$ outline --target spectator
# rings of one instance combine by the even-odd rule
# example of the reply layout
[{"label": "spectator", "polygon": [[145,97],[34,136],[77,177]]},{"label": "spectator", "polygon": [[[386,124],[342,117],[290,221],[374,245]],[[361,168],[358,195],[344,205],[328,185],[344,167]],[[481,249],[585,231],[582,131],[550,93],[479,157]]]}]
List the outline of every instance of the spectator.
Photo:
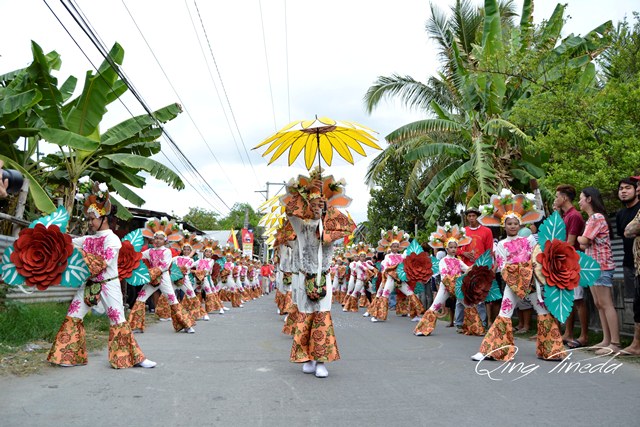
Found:
[{"label": "spectator", "polygon": [[[7,196],[7,189],[9,185],[8,179],[5,179],[0,181],[0,198],[6,198]],[[0,171],[3,169],[4,163],[1,159],[0,162]]]},{"label": "spectator", "polygon": [[628,295],[632,294],[634,287],[635,274],[634,267],[633,246],[634,238],[628,238],[624,236],[625,227],[635,218],[640,208],[640,203],[637,196],[636,187],[637,182],[635,178],[629,177],[619,181],[618,190],[618,197],[624,207],[617,212],[616,217],[616,233],[620,238],[622,236],[624,253],[623,261],[624,283],[624,295]]},{"label": "spectator", "polygon": [[601,274],[598,280],[590,287],[599,316],[603,332],[603,340],[595,346],[601,348],[596,351],[596,355],[606,355],[612,352],[620,352],[620,346],[618,317],[613,302],[612,292],[613,280],[613,274],[615,267],[611,248],[610,229],[606,219],[606,213],[600,192],[594,187],[587,187],[581,191],[579,202],[580,209],[588,215],[583,235],[577,238],[578,242],[583,250],[600,264]]},{"label": "spectator", "polygon": [[[561,214],[566,228],[566,242],[573,245],[576,250],[580,250],[580,246],[577,241],[577,237],[582,235],[584,230],[585,224],[583,217],[574,207],[573,202],[576,196],[576,191],[574,187],[570,185],[563,184],[556,187],[556,197],[553,203],[553,207]],[[584,287],[578,286],[574,291],[574,304],[573,309],[566,322],[566,327],[563,336],[563,342],[571,349],[582,347],[587,345],[588,341],[588,312],[584,297]],[[574,326],[576,312],[581,326],[580,336],[574,340]]]},{"label": "spectator", "polygon": [[[467,226],[464,227],[465,235],[472,238],[472,242],[468,245],[462,246],[458,248],[458,255],[463,262],[469,267],[473,265],[476,259],[488,250],[493,250],[493,235],[491,230],[487,227],[480,224],[477,220],[481,214],[480,209],[473,207],[469,207],[465,212]],[[464,306],[461,300],[456,300],[455,305],[455,325],[458,329],[462,327],[464,315]],[[477,306],[479,314],[485,328],[487,324],[487,316],[485,304],[482,303]],[[489,303],[489,308],[494,311],[496,315],[499,310],[500,302],[498,301],[494,303]],[[455,296],[450,297],[455,299]]]},{"label": "spectator", "polygon": [[[634,239],[632,246],[634,256],[635,268],[634,301],[633,299],[634,323],[634,335],[632,343],[620,352],[624,355],[631,355],[640,356],[640,208],[633,220],[625,226],[624,234],[625,238]],[[636,190],[638,199],[640,197],[640,177],[634,177],[638,183]],[[626,255],[626,246],[625,248],[625,257]],[[640,204],[639,202],[636,206]]]}]

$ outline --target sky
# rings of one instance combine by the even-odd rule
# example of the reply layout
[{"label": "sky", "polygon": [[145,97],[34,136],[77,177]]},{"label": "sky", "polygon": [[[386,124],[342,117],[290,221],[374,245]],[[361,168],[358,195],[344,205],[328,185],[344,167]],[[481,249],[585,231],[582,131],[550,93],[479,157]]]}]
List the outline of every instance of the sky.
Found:
[{"label": "sky", "polygon": [[[396,128],[424,117],[394,101],[384,101],[369,115],[365,110],[363,96],[378,76],[407,75],[424,82],[438,67],[434,44],[428,40],[424,27],[430,15],[428,0],[323,0],[244,0],[230,1],[124,0],[100,1],[78,0],[74,1],[108,48],[118,41],[126,51],[122,69],[153,111],[178,101],[185,111],[164,127],[219,197],[203,187],[198,178],[185,173],[165,140],[161,140],[166,157],[158,154],[154,159],[171,167],[167,157],[186,178],[186,190],[176,191],[149,176],[146,188],[135,191],[147,201],[142,208],[184,215],[194,206],[226,215],[235,203],[248,203],[255,208],[265,200],[266,183],[282,183],[306,171],[301,160],[289,168],[284,157],[269,166],[261,151],[250,149],[293,120],[307,120],[316,116],[358,122],[376,131],[380,146],[387,147],[384,137]],[[0,0],[4,20],[0,30],[0,73],[28,66],[31,61],[30,40],[38,42],[46,53],[54,49],[62,56],[62,67],[56,74],[60,83],[70,74],[79,78],[77,93],[81,90],[85,73],[93,67],[48,8],[48,4],[96,66],[102,58],[59,1]],[[616,23],[639,8],[636,1],[565,0],[568,4],[564,35],[584,34],[609,19]],[[370,191],[364,183],[367,166],[377,152],[369,149],[367,158],[357,158],[354,166],[337,160],[325,172],[347,180],[346,194],[354,199],[348,210],[357,223],[365,220]],[[114,101],[102,122],[102,131],[131,117],[125,106]],[[535,1],[534,16],[536,23],[550,16],[557,1]],[[145,112],[129,92],[121,100],[135,116]],[[432,2],[447,11],[454,0]],[[280,185],[268,185],[270,197],[282,190]],[[522,1],[515,1],[519,11]]]}]

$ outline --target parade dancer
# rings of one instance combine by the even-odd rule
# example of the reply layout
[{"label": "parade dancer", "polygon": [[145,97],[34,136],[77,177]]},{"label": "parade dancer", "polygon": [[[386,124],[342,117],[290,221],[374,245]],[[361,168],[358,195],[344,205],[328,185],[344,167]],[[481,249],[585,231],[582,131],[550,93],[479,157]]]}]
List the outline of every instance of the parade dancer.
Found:
[{"label": "parade dancer", "polygon": [[348,300],[343,311],[358,312],[360,295],[364,295],[364,289],[365,283],[368,279],[368,272],[374,269],[373,264],[366,259],[372,257],[373,253],[372,249],[366,244],[362,242],[355,246],[354,251],[357,257],[353,264],[353,271],[352,275],[355,276],[355,284],[351,294],[347,295]]},{"label": "parade dancer", "polygon": [[565,355],[561,334],[555,320],[546,308],[535,288],[533,277],[532,252],[537,243],[533,236],[519,237],[518,232],[523,224],[533,223],[542,219],[543,213],[535,208],[533,195],[514,195],[509,189],[503,189],[499,195],[493,195],[490,200],[490,205],[482,208],[483,214],[479,219],[480,223],[487,226],[503,226],[508,236],[498,243],[495,252],[495,263],[506,284],[499,314],[482,341],[479,352],[472,356],[473,360],[478,361],[488,358],[506,361],[513,359],[515,352],[513,332],[511,318],[517,303],[527,298],[537,312],[537,346],[536,353],[539,358],[549,360],[561,360]]},{"label": "parade dancer", "polygon": [[[89,312],[91,306],[101,302],[109,319],[109,332],[108,355],[110,365],[116,369],[133,367],[153,368],[157,364],[145,358],[132,333],[131,327],[126,319],[118,271],[118,256],[122,243],[109,227],[108,217],[111,212],[110,197],[105,184],[93,183],[90,195],[85,198],[83,211],[89,222],[89,228],[96,234],[72,239],[73,246],[82,250],[86,259],[91,258],[90,269],[93,273],[88,282],[79,288],[71,303],[64,321],[55,338],[47,359],[51,363],[62,366],[86,365],[88,360],[86,345],[86,336],[83,321],[84,316]],[[98,292],[94,292],[96,285],[99,285]]]},{"label": "parade dancer", "polygon": [[[464,230],[455,225],[451,226],[450,222],[446,222],[443,227],[438,227],[436,232],[431,233],[429,240],[429,244],[432,248],[437,249],[445,248],[446,252],[446,256],[439,262],[439,269],[441,277],[441,284],[430,308],[426,311],[414,330],[415,336],[425,336],[430,335],[435,328],[438,317],[442,317],[440,310],[444,308],[447,300],[450,296],[455,296],[455,287],[456,281],[461,275],[470,269],[462,260],[457,257],[457,252],[460,247],[470,244],[472,240],[471,237],[466,236]],[[470,312],[465,311],[465,315],[471,315]],[[476,310],[475,317],[478,316]],[[453,316],[453,312],[449,315]]]},{"label": "parade dancer", "polygon": [[173,326],[176,332],[183,331],[190,334],[195,332],[192,326],[196,323],[178,300],[174,292],[169,270],[172,262],[172,254],[170,249],[166,246],[168,242],[177,242],[182,238],[179,227],[173,220],[170,221],[166,218],[151,218],[147,222],[143,231],[143,236],[152,239],[153,247],[143,252],[142,259],[149,262],[149,269],[152,280],[141,289],[129,316],[129,321],[132,329],[143,332],[145,327],[145,303],[149,296],[159,289],[166,296],[169,303]]},{"label": "parade dancer", "polygon": [[185,233],[183,239],[175,245],[180,248],[181,255],[174,257],[172,261],[175,266],[180,269],[184,277],[174,282],[174,291],[179,288],[183,290],[185,296],[181,302],[183,306],[189,313],[194,320],[210,320],[208,314],[202,309],[200,301],[197,297],[191,281],[191,273],[195,268],[196,264],[193,257],[197,250],[202,248],[203,244],[197,240],[197,236],[194,234]]},{"label": "parade dancer", "polygon": [[395,226],[390,230],[381,232],[382,239],[378,243],[377,251],[382,252],[388,252],[381,264],[382,268],[382,282],[380,285],[374,307],[369,309],[372,322],[377,322],[386,321],[388,314],[389,296],[395,288],[407,296],[409,308],[409,313],[413,320],[419,320],[419,316],[424,312],[424,308],[422,304],[406,282],[401,281],[397,273],[397,266],[403,262],[404,258],[401,252],[409,246],[409,235],[400,230]]},{"label": "parade dancer", "polygon": [[219,246],[218,241],[205,238],[203,242],[203,257],[198,262],[196,268],[196,276],[198,276],[205,293],[205,311],[208,313],[217,313],[221,315],[225,313],[225,308],[220,298],[219,293],[215,285],[214,278],[217,283],[217,277],[213,277],[218,274],[220,267],[216,267],[216,259],[222,255],[222,251]]}]

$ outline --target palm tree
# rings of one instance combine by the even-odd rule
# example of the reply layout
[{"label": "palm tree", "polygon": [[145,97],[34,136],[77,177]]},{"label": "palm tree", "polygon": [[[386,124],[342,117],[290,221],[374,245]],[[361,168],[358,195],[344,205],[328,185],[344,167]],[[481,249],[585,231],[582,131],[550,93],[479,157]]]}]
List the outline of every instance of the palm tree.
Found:
[{"label": "palm tree", "polygon": [[427,25],[428,34],[437,41],[442,65],[438,75],[430,78],[425,84],[408,77],[380,77],[364,97],[369,113],[385,97],[399,97],[406,106],[424,110],[429,118],[405,125],[389,134],[386,139],[395,148],[385,150],[370,165],[367,177],[371,183],[387,155],[402,155],[415,162],[413,183],[419,182],[424,173],[429,177],[419,196],[426,207],[425,217],[428,225],[432,227],[445,203],[451,198],[466,205],[477,205],[488,202],[489,196],[501,187],[527,186],[530,179],[542,177],[543,172],[540,153],[533,151],[530,137],[509,120],[511,110],[518,101],[543,91],[547,82],[560,78],[566,68],[586,70],[591,59],[608,42],[604,36],[610,23],[600,26],[584,37],[570,36],[556,47],[562,29],[564,5],[558,5],[551,18],[536,31],[532,23],[533,0],[524,1],[519,25],[514,25],[511,1],[499,4],[494,0],[485,0],[484,9],[474,9],[468,1],[457,1],[452,10],[452,19],[448,19],[432,5],[432,16]]}]

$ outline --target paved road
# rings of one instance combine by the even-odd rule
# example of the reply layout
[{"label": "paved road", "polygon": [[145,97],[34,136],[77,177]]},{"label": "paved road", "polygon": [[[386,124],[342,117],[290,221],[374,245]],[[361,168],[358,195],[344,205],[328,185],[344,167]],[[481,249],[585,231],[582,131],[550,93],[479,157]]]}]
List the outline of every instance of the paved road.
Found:
[{"label": "paved road", "polygon": [[[282,318],[276,315],[272,297],[264,297],[221,316],[212,316],[210,323],[199,322],[195,335],[175,334],[168,323],[157,323],[136,338],[147,356],[159,363],[155,369],[130,369],[117,371],[109,368],[105,351],[93,353],[86,367],[44,369],[42,374],[24,378],[0,377],[0,426],[199,426],[220,425],[243,426],[368,426],[513,425],[639,425],[640,364],[604,358],[588,361],[592,354],[581,351],[574,354],[571,361],[580,361],[584,371],[587,363],[607,363],[594,373],[560,373],[564,365],[536,360],[533,341],[517,340],[519,366],[490,362],[474,363],[469,358],[479,347],[481,338],[460,336],[440,322],[433,336],[417,338],[410,334],[414,324],[391,313],[388,322],[374,324],[359,315],[333,310],[341,360],[328,365],[330,376],[324,380],[303,374],[300,366],[287,362],[292,339],[281,334]],[[491,377],[479,375],[483,370],[493,370]]]}]

